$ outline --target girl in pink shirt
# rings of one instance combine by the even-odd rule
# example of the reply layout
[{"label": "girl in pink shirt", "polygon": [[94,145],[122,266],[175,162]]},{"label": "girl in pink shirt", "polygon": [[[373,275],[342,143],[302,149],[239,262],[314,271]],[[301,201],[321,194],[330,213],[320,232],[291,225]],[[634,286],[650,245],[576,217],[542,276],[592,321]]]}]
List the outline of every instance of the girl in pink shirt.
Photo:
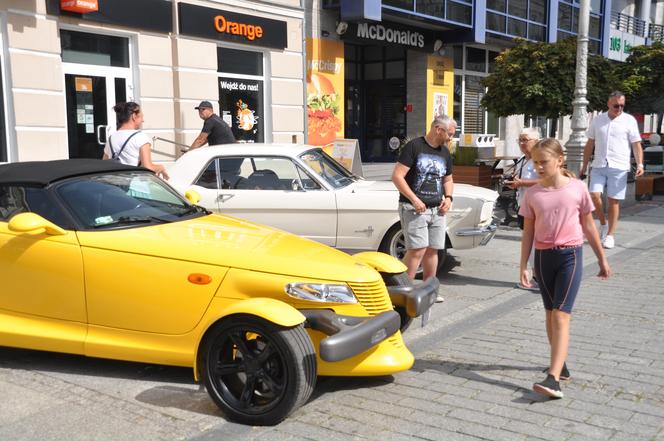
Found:
[{"label": "girl in pink shirt", "polygon": [[582,249],[584,233],[598,259],[600,270],[598,276],[606,280],[612,273],[603,250],[592,216],[593,207],[587,187],[563,167],[564,155],[562,147],[556,139],[549,138],[539,141],[533,148],[531,157],[541,181],[527,190],[518,214],[524,217],[524,229],[522,237],[520,267],[520,281],[525,286],[530,286],[527,264],[533,243],[535,247],[535,272],[546,312],[546,328],[551,351],[550,363],[546,379],[533,385],[533,391],[554,398],[563,398],[559,383],[560,379],[569,379],[570,375],[565,362],[568,353],[571,312],[580,285],[582,273]]}]

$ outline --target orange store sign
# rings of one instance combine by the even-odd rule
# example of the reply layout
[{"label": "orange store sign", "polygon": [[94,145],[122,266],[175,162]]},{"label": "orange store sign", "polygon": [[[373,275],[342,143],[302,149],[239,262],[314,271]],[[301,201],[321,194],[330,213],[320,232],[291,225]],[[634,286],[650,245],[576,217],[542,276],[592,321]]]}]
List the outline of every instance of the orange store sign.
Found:
[{"label": "orange store sign", "polygon": [[80,13],[85,13],[94,12],[98,11],[98,0],[60,0],[60,6],[61,10],[66,11]]},{"label": "orange store sign", "polygon": [[214,19],[214,26],[218,33],[226,33],[234,35],[240,35],[251,41],[262,38],[263,34],[263,28],[259,25],[255,25],[236,22],[228,20],[222,15],[217,15]]}]

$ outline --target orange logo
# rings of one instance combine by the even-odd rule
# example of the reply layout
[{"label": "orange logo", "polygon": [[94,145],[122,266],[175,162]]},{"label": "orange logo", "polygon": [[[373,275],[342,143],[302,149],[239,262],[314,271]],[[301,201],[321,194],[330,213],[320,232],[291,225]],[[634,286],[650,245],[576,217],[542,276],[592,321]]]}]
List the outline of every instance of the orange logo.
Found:
[{"label": "orange logo", "polygon": [[263,29],[261,26],[235,22],[227,20],[223,15],[219,15],[214,18],[214,25],[216,30],[220,33],[226,33],[234,35],[240,35],[251,41],[255,40],[257,38],[262,38],[263,34]]}]

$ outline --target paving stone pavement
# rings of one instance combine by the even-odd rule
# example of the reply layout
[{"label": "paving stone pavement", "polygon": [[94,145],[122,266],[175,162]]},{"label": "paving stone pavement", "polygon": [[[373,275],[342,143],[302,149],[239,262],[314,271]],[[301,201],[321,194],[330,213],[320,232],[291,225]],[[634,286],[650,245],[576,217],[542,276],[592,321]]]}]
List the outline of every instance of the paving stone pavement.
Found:
[{"label": "paving stone pavement", "polygon": [[411,370],[390,377],[370,378],[322,378],[309,402],[276,427],[248,427],[227,422],[205,393],[191,378],[191,370],[0,348],[0,440],[262,440],[471,440],[664,440],[664,301],[664,197],[624,210],[615,249],[608,252],[616,276],[603,282],[592,275],[597,269],[592,252],[586,247],[584,281],[574,310],[569,364],[573,379],[562,384],[566,398],[552,402],[531,393],[532,382],[541,380],[548,356],[540,294],[514,289],[517,273],[519,231],[503,229],[487,247],[453,252],[460,264],[441,278],[446,302],[435,306],[429,323],[425,328],[411,327],[404,338],[418,359]]}]

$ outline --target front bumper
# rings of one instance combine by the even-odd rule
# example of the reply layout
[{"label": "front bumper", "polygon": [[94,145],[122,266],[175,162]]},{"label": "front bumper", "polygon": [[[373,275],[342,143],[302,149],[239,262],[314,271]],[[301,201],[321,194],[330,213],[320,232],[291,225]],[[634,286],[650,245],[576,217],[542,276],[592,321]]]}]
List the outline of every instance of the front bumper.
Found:
[{"label": "front bumper", "polygon": [[405,308],[407,316],[413,318],[420,316],[430,309],[435,302],[437,296],[440,283],[436,277],[431,277],[425,282],[416,286],[388,286],[388,292],[393,305]]},{"label": "front bumper", "polygon": [[329,362],[335,362],[347,359],[364,352],[374,347],[396,333],[400,326],[400,319],[398,313],[394,311],[385,311],[375,316],[365,317],[345,316],[326,309],[299,310],[306,318],[305,326],[314,330],[319,331],[328,336],[320,341],[319,348],[319,355],[322,360]]},{"label": "front bumper", "polygon": [[477,237],[482,237],[478,245],[486,245],[494,236],[497,230],[497,226],[494,222],[484,227],[466,228],[462,228],[456,231],[456,236],[465,237],[470,237],[468,236]]}]

